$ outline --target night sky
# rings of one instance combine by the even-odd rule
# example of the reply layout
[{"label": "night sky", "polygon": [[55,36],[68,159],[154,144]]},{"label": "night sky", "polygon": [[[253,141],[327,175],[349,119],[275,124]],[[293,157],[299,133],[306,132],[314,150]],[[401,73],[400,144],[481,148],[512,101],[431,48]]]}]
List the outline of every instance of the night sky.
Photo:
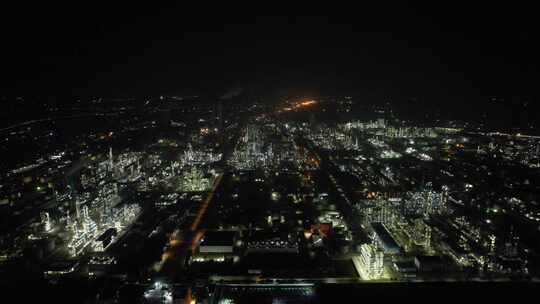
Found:
[{"label": "night sky", "polygon": [[433,96],[433,100],[467,96],[538,96],[538,26],[533,6],[505,4],[500,6],[494,4],[473,6],[469,3],[445,2],[447,6],[422,7],[411,4],[386,2],[378,5],[331,8],[313,3],[294,7],[274,4],[243,6],[227,6],[208,3],[195,7],[172,2],[156,3],[148,1],[144,5],[122,2],[98,4],[89,1],[86,5],[36,4],[25,3],[2,10],[2,62],[3,70],[2,91],[12,94],[40,96],[115,95],[157,94],[177,91],[183,88],[208,89],[256,85],[270,89],[291,87],[349,93],[374,92],[383,96]]}]

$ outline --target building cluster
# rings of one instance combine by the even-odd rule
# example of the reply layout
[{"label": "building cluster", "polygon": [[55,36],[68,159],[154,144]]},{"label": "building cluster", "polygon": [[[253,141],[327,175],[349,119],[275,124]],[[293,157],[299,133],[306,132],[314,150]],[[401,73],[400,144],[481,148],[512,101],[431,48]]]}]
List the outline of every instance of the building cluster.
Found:
[{"label": "building cluster", "polygon": [[[82,268],[91,278],[120,269],[119,273],[133,275],[141,282],[162,273],[208,275],[220,280],[286,276],[330,280],[359,281],[470,279],[528,278],[540,275],[536,236],[524,232],[536,229],[540,220],[539,188],[540,146],[538,137],[517,134],[481,133],[476,130],[426,126],[398,120],[385,107],[377,108],[376,115],[393,118],[364,121],[348,120],[352,104],[350,98],[333,103],[311,100],[288,100],[286,105],[274,108],[261,103],[244,109],[236,104],[238,113],[254,115],[243,121],[223,113],[223,104],[199,108],[182,98],[171,97],[170,106],[152,110],[159,119],[145,122],[130,118],[120,131],[95,131],[75,149],[54,149],[29,162],[16,163],[0,177],[0,207],[11,212],[13,219],[4,216],[2,225],[18,224],[9,233],[0,236],[0,266],[14,261],[32,260],[44,270],[45,276],[73,275]],[[144,132],[151,129],[151,144],[140,151],[118,148],[131,132]],[[172,301],[172,285],[158,282],[142,293],[146,300]],[[314,115],[303,115],[308,110],[327,112],[334,105],[340,105],[339,118],[317,122]],[[187,122],[172,122],[171,116],[176,109]],[[28,131],[16,131],[9,139],[28,135]],[[144,266],[132,272],[131,263]]]},{"label": "building cluster", "polygon": [[383,251],[379,250],[376,245],[370,244],[362,244],[360,248],[360,252],[359,256],[353,257],[353,262],[358,270],[361,278],[367,280],[371,280],[382,279],[384,272],[384,255]]},{"label": "building cluster", "polygon": [[308,129],[306,128],[298,129],[295,131],[304,133],[307,139],[308,139],[322,149],[329,150],[352,149],[358,146],[358,142],[356,138],[347,134],[339,128],[335,128],[325,126],[321,126],[321,127],[314,130]]},{"label": "building cluster", "polygon": [[[531,178],[515,175],[508,169],[502,174],[495,167],[509,161],[513,167],[521,165],[534,168],[538,155],[536,138],[526,137],[508,137],[465,134],[459,129],[394,126],[382,119],[367,122],[353,121],[336,126],[310,127],[299,125],[290,128],[295,134],[308,140],[318,151],[319,155],[338,170],[331,176],[345,202],[354,208],[352,212],[358,218],[348,221],[349,230],[352,222],[358,221],[371,238],[360,240],[352,239],[352,243],[360,243],[352,253],[356,257],[355,266],[363,265],[359,271],[366,277],[382,279],[386,276],[406,278],[421,276],[428,277],[443,273],[459,273],[474,276],[502,276],[510,274],[524,275],[528,274],[526,251],[522,242],[507,242],[507,230],[494,224],[495,219],[505,216],[505,209],[518,213],[525,220],[534,222],[539,213],[530,196],[509,197],[504,194],[518,187],[535,191]],[[374,275],[371,266],[378,265],[373,258],[383,254],[385,275]],[[480,209],[484,215],[479,217],[466,210],[471,207]],[[501,248],[507,248],[514,255],[510,255]],[[439,167],[433,166],[432,161],[437,161]],[[499,188],[494,187],[494,182],[499,183]],[[514,172],[524,169],[516,168]]]},{"label": "building cluster", "polygon": [[246,254],[251,253],[258,253],[256,252],[269,253],[281,252],[290,253],[298,253],[299,249],[298,239],[293,235],[290,234],[286,235],[273,235],[266,232],[258,231],[254,231],[249,237],[247,244]]},{"label": "building cluster", "polygon": [[192,166],[191,168],[183,171],[179,176],[179,181],[178,190],[182,192],[199,192],[206,191],[210,188],[211,184],[211,178],[204,176],[204,173],[198,167]]},{"label": "building cluster", "polygon": [[379,120],[366,122],[358,121],[348,122],[340,126],[340,128],[348,132],[356,130],[368,134],[390,138],[435,138],[439,136],[435,128],[427,127],[405,126],[394,126],[388,125],[384,118],[377,119]]},{"label": "building cluster", "polygon": [[[140,179],[137,179],[137,186],[140,191],[151,191],[159,189],[164,189],[181,192],[198,192],[207,191],[216,175],[213,164],[221,160],[222,154],[203,147],[194,148],[192,144],[188,143],[185,149],[179,153],[177,158],[172,160],[165,160],[160,153],[156,153],[148,154],[145,160],[145,170],[141,171]],[[179,146],[174,144],[175,147]]]},{"label": "building cluster", "polygon": [[448,194],[443,191],[434,191],[432,188],[430,182],[420,191],[409,192],[405,194],[405,200],[401,203],[402,212],[407,216],[429,216],[433,214],[444,214],[448,212]]},{"label": "building cluster", "polygon": [[130,225],[138,218],[142,210],[138,203],[123,201],[120,188],[124,189],[124,183],[135,180],[141,169],[139,162],[141,157],[140,153],[127,152],[114,158],[111,149],[108,156],[104,161],[99,158],[84,161],[77,168],[65,176],[63,183],[53,190],[52,198],[44,207],[37,218],[30,220],[30,224],[22,227],[19,234],[25,238],[16,238],[11,249],[21,248],[25,257],[35,257],[47,261],[44,272],[46,276],[72,273],[78,266],[81,258],[91,252],[102,252],[127,230]]},{"label": "building cluster", "polygon": [[477,153],[482,154],[488,154],[493,156],[502,158],[508,161],[515,161],[531,168],[540,168],[540,138],[534,137],[517,136],[509,138],[505,136],[499,136],[495,135],[487,142],[482,142],[477,145]]},{"label": "building cluster", "polygon": [[293,140],[285,134],[286,130],[283,126],[271,123],[263,125],[249,124],[245,127],[243,135],[235,148],[232,155],[229,160],[229,164],[238,170],[268,169],[287,168],[282,164],[286,163],[290,164],[294,167],[311,167],[311,163],[307,158],[305,151],[302,151]]},{"label": "building cluster", "polygon": [[191,143],[187,143],[187,148],[184,152],[180,154],[179,161],[179,166],[182,168],[188,166],[192,166],[196,165],[200,166],[207,165],[219,161],[222,157],[222,153],[216,153],[209,149],[204,150],[202,149],[194,149]]},{"label": "building cluster", "polygon": [[56,223],[47,225],[53,227],[49,232],[62,238],[71,256],[77,256],[90,247],[95,251],[102,251],[113,242],[115,237],[120,234],[138,217],[141,212],[140,206],[135,203],[123,203],[118,190],[118,184],[112,180],[108,182],[100,182],[94,191],[82,193],[72,192],[65,198],[67,199],[55,213],[57,218]]}]

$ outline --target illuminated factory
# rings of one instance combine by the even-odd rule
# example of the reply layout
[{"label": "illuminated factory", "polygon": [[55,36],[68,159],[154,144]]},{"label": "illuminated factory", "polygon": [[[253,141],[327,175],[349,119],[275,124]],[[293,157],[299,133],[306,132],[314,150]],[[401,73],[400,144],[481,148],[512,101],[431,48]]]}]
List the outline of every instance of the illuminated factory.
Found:
[{"label": "illuminated factory", "polygon": [[360,277],[365,280],[375,280],[383,278],[384,268],[384,253],[375,246],[371,244],[362,244],[360,248],[360,256],[353,256],[353,262],[356,269]]},{"label": "illuminated factory", "polygon": [[179,165],[181,168],[186,166],[201,165],[206,165],[215,162],[219,161],[222,157],[222,153],[214,153],[210,151],[204,151],[199,149],[195,150],[191,144],[192,143],[188,143],[187,148],[180,156]]},{"label": "illuminated factory", "polygon": [[190,169],[184,170],[180,176],[179,191],[186,192],[196,192],[205,191],[210,188],[210,178],[204,176],[203,171],[193,165]]},{"label": "illuminated factory", "polygon": [[281,127],[275,124],[268,124],[261,126],[248,124],[245,128],[242,136],[229,160],[229,164],[238,170],[252,170],[258,168],[263,168],[268,169],[273,168],[277,168],[285,162],[289,162],[299,167],[306,166],[310,164],[307,157],[295,143],[291,138],[283,137]]},{"label": "illuminated factory", "polygon": [[[121,233],[137,218],[141,211],[140,207],[136,204],[122,204],[117,182],[113,179],[131,179],[138,175],[140,167],[138,153],[125,153],[120,155],[115,163],[111,148],[107,161],[97,163],[97,171],[87,171],[98,175],[81,174],[81,185],[83,190],[89,188],[94,190],[79,192],[70,187],[65,194],[55,194],[58,201],[62,203],[57,210],[50,210],[56,214],[53,221],[49,212],[41,212],[41,223],[45,233],[58,236],[65,240],[67,250],[70,256],[78,256],[85,250],[103,251],[115,240],[115,236]],[[99,168],[103,168],[106,172],[101,172]],[[92,163],[88,166],[92,169]]]},{"label": "illuminated factory", "polygon": [[72,237],[67,246],[73,256],[77,255],[96,238],[97,234],[97,225],[90,217],[88,213],[88,207],[84,206],[82,211],[82,215],[73,220],[68,216],[67,222],[66,229],[72,233]]}]

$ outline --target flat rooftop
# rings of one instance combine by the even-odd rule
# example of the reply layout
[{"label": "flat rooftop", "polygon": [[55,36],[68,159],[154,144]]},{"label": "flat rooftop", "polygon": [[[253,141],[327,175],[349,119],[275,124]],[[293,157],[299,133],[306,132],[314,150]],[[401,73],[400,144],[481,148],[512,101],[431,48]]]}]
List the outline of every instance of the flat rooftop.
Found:
[{"label": "flat rooftop", "polygon": [[201,246],[233,246],[236,233],[235,231],[206,231],[201,241]]},{"label": "flat rooftop", "polygon": [[380,239],[384,246],[385,247],[389,249],[398,249],[399,251],[399,246],[387,229],[382,223],[371,223],[371,225],[373,229]]}]

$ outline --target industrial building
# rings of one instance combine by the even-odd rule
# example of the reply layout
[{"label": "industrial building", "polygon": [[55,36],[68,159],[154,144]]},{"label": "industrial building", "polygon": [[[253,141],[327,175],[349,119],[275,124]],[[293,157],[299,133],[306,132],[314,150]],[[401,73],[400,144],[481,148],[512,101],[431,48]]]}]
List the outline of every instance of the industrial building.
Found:
[{"label": "industrial building", "polygon": [[373,236],[376,243],[382,248],[385,253],[390,254],[397,254],[401,251],[399,246],[388,230],[383,224],[379,223],[372,223],[371,225],[374,232]]}]

